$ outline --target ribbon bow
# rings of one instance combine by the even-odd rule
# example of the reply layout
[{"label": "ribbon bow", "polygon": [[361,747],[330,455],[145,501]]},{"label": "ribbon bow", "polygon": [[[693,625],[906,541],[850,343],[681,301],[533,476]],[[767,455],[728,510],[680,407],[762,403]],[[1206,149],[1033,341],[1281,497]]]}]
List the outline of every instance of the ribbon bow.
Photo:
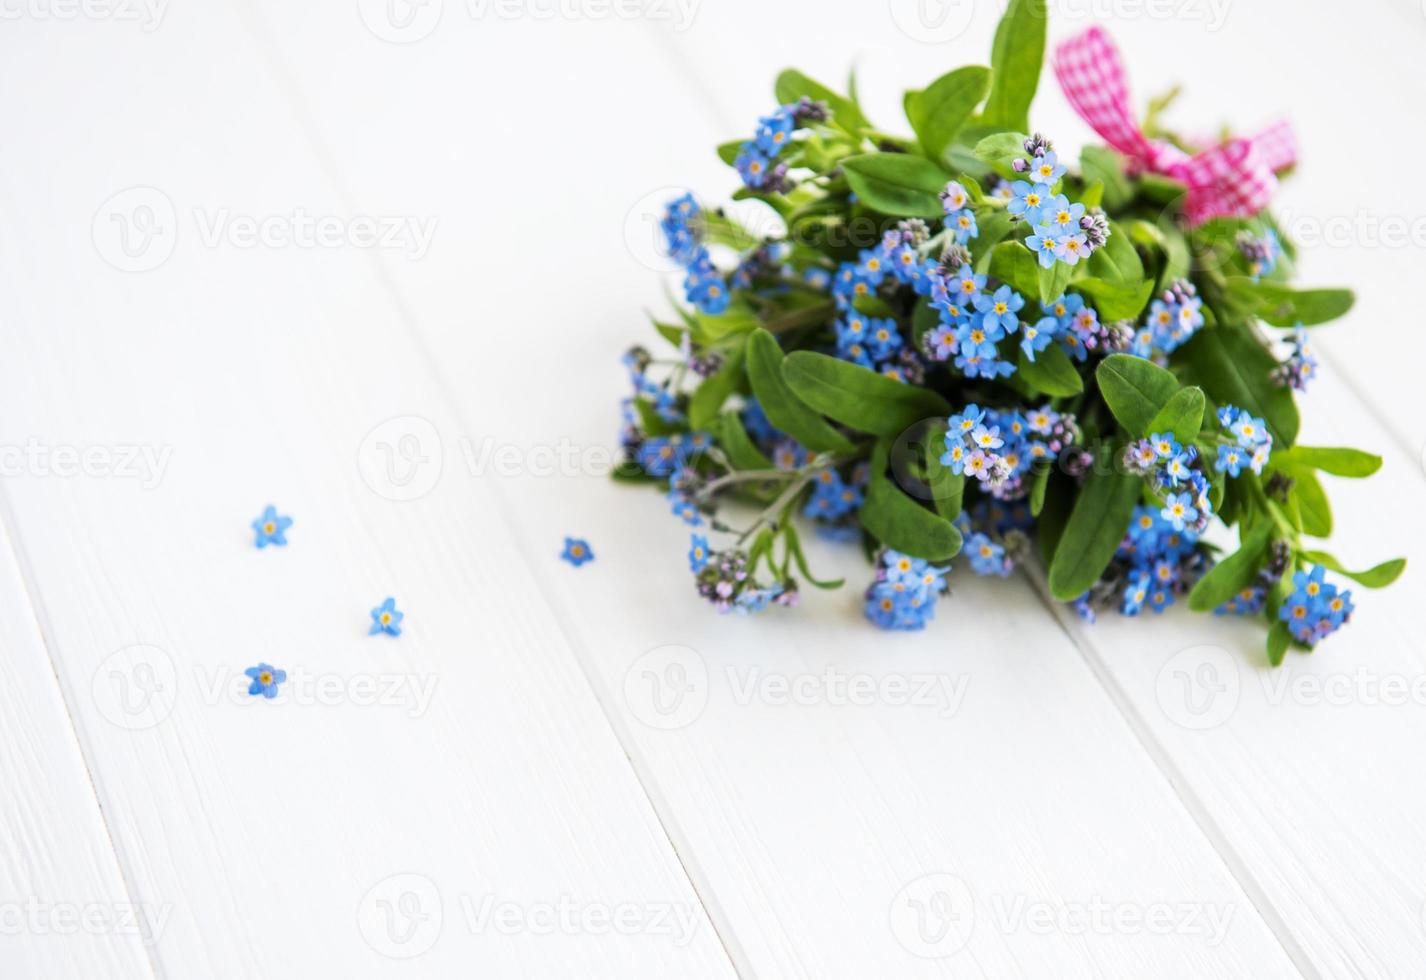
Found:
[{"label": "ribbon bow", "polygon": [[1148,139],[1132,115],[1124,66],[1118,48],[1101,28],[1094,27],[1058,46],[1054,62],[1056,73],[1068,101],[1085,121],[1114,148],[1150,171],[1168,176],[1187,186],[1186,216],[1193,227],[1218,216],[1253,217],[1268,205],[1279,184],[1275,173],[1292,165],[1297,157],[1296,140],[1290,124],[1280,121],[1252,138],[1237,138],[1191,155],[1171,143]]}]

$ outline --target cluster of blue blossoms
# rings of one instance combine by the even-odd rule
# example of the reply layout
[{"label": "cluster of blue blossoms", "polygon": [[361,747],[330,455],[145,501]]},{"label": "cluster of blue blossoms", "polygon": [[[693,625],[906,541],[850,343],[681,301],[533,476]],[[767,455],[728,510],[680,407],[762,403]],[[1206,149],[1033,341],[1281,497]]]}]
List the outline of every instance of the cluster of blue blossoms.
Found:
[{"label": "cluster of blue blossoms", "polygon": [[1237,440],[1236,444],[1219,446],[1218,458],[1215,465],[1218,472],[1237,478],[1245,464],[1255,474],[1261,475],[1271,456],[1273,441],[1265,421],[1231,405],[1226,405],[1218,408],[1218,419],[1223,428],[1232,434]]},{"label": "cluster of blue blossoms", "polygon": [[701,209],[691,194],[685,194],[668,205],[660,226],[668,244],[670,255],[685,268],[686,276],[684,284],[687,300],[705,314],[716,315],[726,311],[731,301],[731,294],[727,280],[716,268],[697,228],[697,222],[701,215]]},{"label": "cluster of blue blossoms", "polygon": [[[1121,608],[1123,615],[1136,616],[1146,605],[1156,612],[1161,612],[1174,602],[1175,596],[1187,592],[1205,563],[1197,548],[1199,537],[1196,529],[1171,516],[1167,507],[1159,511],[1149,505],[1136,508],[1127,534],[1116,556],[1117,561],[1127,566]],[[1088,606],[1083,597],[1076,605],[1084,616]]]},{"label": "cluster of blue blossoms", "polygon": [[1035,232],[1026,239],[1026,244],[1037,256],[1041,267],[1050,268],[1058,261],[1073,266],[1089,258],[1093,251],[1106,243],[1110,232],[1106,216],[1100,211],[1088,212],[1082,204],[1070,203],[1064,195],[1053,192],[1066,170],[1048,140],[1037,134],[1024,142],[1027,157],[1015,160],[1012,167],[1027,178],[1010,184],[1009,213],[1015,218],[1029,223]]},{"label": "cluster of blue blossoms", "polygon": [[1236,239],[1237,248],[1248,264],[1248,272],[1255,282],[1275,271],[1283,251],[1279,235],[1272,229],[1268,229],[1262,237],[1258,237],[1247,231],[1241,232]]},{"label": "cluster of blue blossoms", "polygon": [[690,567],[695,574],[698,592],[712,604],[719,613],[735,612],[742,615],[750,615],[764,611],[772,605],[794,606],[798,599],[797,590],[783,583],[774,583],[768,586],[760,586],[752,579],[747,554],[741,550],[731,549],[720,552],[710,552],[707,538],[696,534],[691,537],[689,557]]},{"label": "cluster of blue blossoms", "polygon": [[812,481],[813,492],[803,508],[804,515],[811,519],[835,523],[859,511],[864,501],[868,472],[866,467],[860,465],[849,482],[838,471],[830,467],[818,471]]},{"label": "cluster of blue blossoms", "polygon": [[940,460],[952,473],[975,478],[993,495],[1004,500],[1020,496],[1024,478],[1038,461],[1058,459],[1061,453],[1077,442],[1079,434],[1073,418],[1053,411],[1048,405],[1025,412],[1014,410],[1002,412],[971,404],[948,419],[948,428],[944,438],[946,449]]},{"label": "cluster of blue blossoms", "polygon": [[865,595],[865,614],[872,622],[883,629],[902,631],[920,631],[934,615],[936,600],[946,588],[945,576],[950,569],[888,549],[879,554],[875,579]]},{"label": "cluster of blue blossoms", "polygon": [[768,193],[786,193],[789,189],[787,164],[779,159],[793,140],[794,133],[808,123],[825,121],[829,116],[826,105],[803,97],[799,102],[778,106],[772,114],[760,119],[754,138],[743,143],[740,147],[734,165],[747,188]]},{"label": "cluster of blue blossoms", "polygon": [[1290,342],[1293,349],[1289,358],[1274,371],[1272,378],[1275,384],[1298,391],[1306,391],[1309,382],[1315,379],[1319,364],[1313,353],[1308,341],[1305,329],[1299,323]]},{"label": "cluster of blue blossoms", "polygon": [[1325,581],[1325,568],[1319,565],[1310,572],[1297,572],[1293,578],[1294,590],[1279,609],[1279,618],[1286,623],[1295,640],[1308,646],[1314,646],[1345,624],[1354,610],[1350,591],[1339,591],[1336,586]]},{"label": "cluster of blue blossoms", "polygon": [[1136,332],[1130,352],[1147,359],[1163,359],[1184,344],[1206,322],[1202,313],[1202,301],[1197,295],[1196,288],[1186,280],[1177,280],[1161,296],[1152,302],[1145,325]]},{"label": "cluster of blue blossoms", "polygon": [[[896,319],[868,316],[857,309],[857,300],[875,295],[879,288],[890,282],[911,287],[917,295],[930,295],[937,262],[921,255],[920,249],[929,239],[929,232],[924,222],[914,219],[901,222],[885,234],[878,248],[862,250],[857,262],[843,262],[828,283],[837,313],[835,324],[837,354],[841,358],[899,380],[920,381],[921,367],[915,353],[901,334]],[[820,274],[815,279],[809,276],[809,285],[824,283],[825,270],[817,270]]]}]

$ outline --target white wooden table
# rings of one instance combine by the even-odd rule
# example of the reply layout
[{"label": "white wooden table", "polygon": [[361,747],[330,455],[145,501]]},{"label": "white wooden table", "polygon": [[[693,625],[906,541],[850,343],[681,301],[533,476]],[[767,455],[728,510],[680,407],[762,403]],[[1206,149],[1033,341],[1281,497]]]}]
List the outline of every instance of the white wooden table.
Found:
[{"label": "white wooden table", "polygon": [[[959,582],[925,635],[885,637],[860,620],[855,587],[755,621],[711,616],[681,573],[686,537],[658,498],[607,481],[623,378],[616,359],[662,300],[648,218],[676,186],[715,200],[733,187],[711,150],[771,108],[770,79],[786,63],[837,83],[854,60],[873,116],[895,126],[900,90],[987,55],[998,2],[950,4],[934,29],[915,19],[916,4],[659,2],[631,20],[595,0],[506,5],[460,0],[224,0],[78,7],[24,0],[0,22],[0,501],[0,977],[18,978],[609,977],[1419,977],[1426,974],[1426,675],[1419,573],[1360,601],[1355,623],[1316,655],[1267,670],[1258,627],[1183,613],[1087,628],[1045,604],[1031,579]],[[1281,206],[1304,239],[1303,276],[1359,289],[1357,311],[1321,336],[1325,374],[1305,403],[1305,440],[1363,445],[1387,457],[1383,475],[1363,485],[1333,480],[1338,553],[1355,563],[1424,552],[1419,284],[1426,251],[1426,200],[1417,200],[1425,16],[1414,0],[1357,5],[1218,4],[1060,4],[1059,37],[1098,13],[1125,46],[1141,96],[1181,78],[1190,86],[1176,119],[1252,124],[1296,106],[1305,159]],[[1089,136],[1048,83],[1035,112],[1039,126],[1073,148]],[[248,524],[269,501],[296,518],[287,549],[253,549]],[[263,660],[290,673],[281,699],[248,698],[241,671]],[[390,594],[408,614],[402,637],[367,637],[368,610]],[[588,536],[599,558],[577,572],[556,559],[564,534]],[[817,561],[863,581],[859,557],[819,547]]]}]

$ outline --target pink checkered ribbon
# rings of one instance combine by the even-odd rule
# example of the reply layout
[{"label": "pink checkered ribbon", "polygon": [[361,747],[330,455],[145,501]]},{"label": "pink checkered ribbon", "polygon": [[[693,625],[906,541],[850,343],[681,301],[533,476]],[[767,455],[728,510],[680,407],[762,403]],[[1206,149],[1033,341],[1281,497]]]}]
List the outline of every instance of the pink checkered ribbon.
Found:
[{"label": "pink checkered ribbon", "polygon": [[1297,144],[1289,123],[1280,122],[1251,138],[1237,138],[1191,155],[1170,143],[1147,139],[1132,113],[1125,70],[1119,51],[1104,31],[1096,26],[1058,46],[1054,67],[1067,100],[1101,137],[1140,166],[1182,182],[1189,190],[1185,208],[1189,222],[1195,226],[1217,216],[1253,217],[1267,206],[1279,184],[1275,173],[1292,165],[1297,159]]}]

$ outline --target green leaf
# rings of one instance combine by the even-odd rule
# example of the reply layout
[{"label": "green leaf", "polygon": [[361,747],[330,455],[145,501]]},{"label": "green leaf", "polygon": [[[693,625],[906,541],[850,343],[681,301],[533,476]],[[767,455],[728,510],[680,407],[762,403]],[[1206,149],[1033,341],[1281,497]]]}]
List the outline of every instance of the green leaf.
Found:
[{"label": "green leaf", "polygon": [[918,156],[890,153],[873,153],[846,158],[841,163],[851,188],[865,206],[887,215],[928,218],[944,217],[944,209],[939,196],[950,176],[935,163]]},{"label": "green leaf", "polygon": [[687,430],[686,426],[680,423],[672,422],[666,420],[658,414],[652,402],[646,398],[641,397],[634,399],[634,406],[639,416],[640,426],[646,434],[656,437],[661,437],[683,432]]},{"label": "green leaf", "polygon": [[843,579],[826,581],[818,579],[812,575],[798,535],[793,523],[789,522],[782,529],[786,545],[802,578],[815,587],[827,590],[839,589],[844,583]]},{"label": "green leaf", "polygon": [[748,435],[737,411],[728,411],[723,414],[718,422],[717,445],[725,453],[735,469],[741,471],[773,469],[773,464],[756,446]]},{"label": "green leaf", "polygon": [[1318,551],[1303,551],[1300,556],[1305,560],[1315,564],[1320,564],[1333,571],[1352,579],[1365,587],[1376,589],[1387,587],[1395,582],[1405,570],[1407,563],[1405,558],[1388,561],[1362,572],[1349,571],[1333,556],[1327,553]]},{"label": "green leaf", "polygon": [[1116,224],[1111,222],[1110,235],[1105,245],[1092,253],[1087,264],[1091,275],[1112,284],[1137,288],[1146,277],[1142,261],[1133,244],[1131,237]]},{"label": "green leaf", "polygon": [[1017,370],[1024,381],[1039,391],[1052,397],[1069,397],[1083,392],[1083,380],[1068,356],[1058,344],[1053,343],[1043,351],[1037,352],[1035,360],[1031,362],[1022,349],[1017,358]]},{"label": "green leaf", "polygon": [[1296,505],[1301,518],[1303,533],[1319,538],[1325,538],[1331,535],[1333,523],[1330,504],[1322,485],[1312,473],[1304,471],[1293,475],[1294,483],[1291,493],[1291,499]]},{"label": "green leaf", "polygon": [[1130,475],[1116,472],[1102,464],[1089,477],[1080,493],[1056,548],[1050,568],[1049,581],[1052,594],[1059,601],[1072,602],[1087,592],[1108,567],[1124,536],[1140,497],[1142,481]]},{"label": "green leaf", "polygon": [[997,29],[993,45],[991,89],[983,115],[984,123],[1009,129],[1024,130],[1028,128],[1029,109],[1036,92],[1044,58],[1047,16],[1044,0],[1011,0]]},{"label": "green leaf", "polygon": [[1146,247],[1158,249],[1164,256],[1164,263],[1158,281],[1163,288],[1175,280],[1188,277],[1191,270],[1192,258],[1187,239],[1181,230],[1166,223],[1156,224],[1140,219],[1129,221],[1127,227],[1131,240]]},{"label": "green leaf", "polygon": [[1016,174],[1012,164],[1014,160],[1025,155],[1024,143],[1028,137],[1022,133],[1010,132],[999,132],[981,139],[975,146],[974,153],[977,159],[988,165],[1004,178],[1011,179],[1021,179],[1021,175]]},{"label": "green leaf", "polygon": [[1201,612],[1213,610],[1252,586],[1261,568],[1273,527],[1272,522],[1264,521],[1243,538],[1239,550],[1212,567],[1193,589],[1188,600],[1191,609]]},{"label": "green leaf", "polygon": [[1063,296],[1074,271],[1073,267],[1063,262],[1055,261],[1047,268],[1041,265],[1038,270],[1039,287],[1038,295],[1042,304],[1048,303]]},{"label": "green leaf", "polygon": [[742,378],[744,350],[739,346],[728,350],[723,366],[714,374],[702,382],[690,399],[688,414],[689,422],[693,429],[707,429],[717,417],[725,401],[737,388]]},{"label": "green leaf", "polygon": [[803,96],[826,103],[833,114],[832,121],[838,128],[854,133],[871,126],[854,101],[838,94],[825,86],[794,69],[788,69],[780,73],[775,82],[775,95],[780,105],[796,102]]},{"label": "green leaf", "polygon": [[783,363],[783,375],[794,393],[815,410],[858,431],[894,439],[916,422],[931,417],[949,417],[950,407],[942,397],[929,389],[904,384],[855,364],[815,352],[799,351],[787,356]]},{"label": "green leaf", "polygon": [[1097,181],[1103,185],[1103,206],[1110,211],[1118,211],[1129,203],[1133,195],[1133,187],[1125,172],[1123,157],[1115,151],[1106,147],[1090,145],[1082,150],[1080,159],[1082,173],[1086,181]]},{"label": "green leaf", "polygon": [[1041,511],[1037,516],[1036,531],[1039,541],[1039,550],[1046,565],[1052,565],[1073,505],[1073,485],[1068,477],[1051,471],[1049,482],[1055,484],[1056,490],[1046,492]]},{"label": "green leaf", "polygon": [[945,161],[947,153],[957,134],[986,95],[990,81],[989,69],[978,66],[967,66],[944,75],[922,91],[908,94],[906,105],[907,116],[927,156],[934,160]]},{"label": "green leaf", "polygon": [[666,478],[653,476],[647,473],[638,463],[631,460],[625,460],[613,469],[610,474],[612,479],[617,482],[636,484],[657,484],[666,485]]},{"label": "green leaf", "polygon": [[976,270],[981,273],[990,260],[992,249],[1009,235],[1014,225],[1011,215],[1003,209],[981,207],[976,212],[980,234],[976,241],[977,248],[981,253],[980,267]]},{"label": "green leaf", "polygon": [[964,475],[954,473],[940,461],[943,454],[945,425],[932,428],[931,435],[922,446],[923,460],[927,489],[937,512],[947,520],[953,521],[962,512],[966,479]]},{"label": "green leaf", "polygon": [[1270,664],[1274,667],[1280,666],[1284,660],[1286,652],[1291,642],[1291,632],[1285,623],[1281,621],[1275,621],[1269,631],[1266,643],[1267,654]]},{"label": "green leaf", "polygon": [[1081,195],[1079,201],[1087,210],[1101,207],[1105,188],[1104,182],[1096,180],[1088,184]]},{"label": "green leaf", "polygon": [[1275,451],[1272,455],[1271,464],[1274,468],[1297,470],[1305,467],[1347,478],[1365,478],[1373,475],[1380,470],[1383,461],[1381,457],[1355,449],[1345,448],[1323,448],[1295,446]]},{"label": "green leaf", "polygon": [[1296,290],[1278,283],[1256,282],[1244,277],[1235,277],[1228,280],[1228,297],[1268,323],[1278,327],[1311,326],[1336,320],[1351,310],[1355,300],[1353,292],[1345,289]]},{"label": "green leaf", "polygon": [[1052,466],[1040,466],[1034,470],[1031,479],[1029,498],[1029,503],[1032,516],[1038,517],[1044,508],[1046,493],[1052,469]]},{"label": "green leaf", "polygon": [[962,544],[960,532],[947,520],[933,513],[907,496],[885,476],[888,449],[885,443],[879,443],[871,458],[871,474],[864,503],[858,515],[863,527],[884,545],[912,556],[934,561],[948,560],[958,553]]},{"label": "green leaf", "polygon": [[1137,320],[1154,292],[1154,281],[1145,279],[1136,285],[1115,284],[1095,277],[1086,277],[1074,283],[1075,289],[1088,295],[1104,323],[1110,323],[1122,320]]},{"label": "green leaf", "polygon": [[1032,298],[1038,295],[1040,287],[1039,264],[1033,252],[1021,242],[1003,242],[993,247],[988,274],[1011,285],[1017,292]]},{"label": "green leaf", "polygon": [[683,337],[686,331],[684,327],[664,322],[651,318],[656,331],[667,341],[675,347],[682,347]]},{"label": "green leaf", "polygon": [[717,153],[721,161],[730,166],[734,165],[743,145],[747,141],[740,139],[726,142],[718,145],[717,149]]},{"label": "green leaf", "polygon": [[747,373],[754,394],[773,425],[813,452],[852,453],[856,446],[804,403],[793,392],[782,375],[783,351],[774,336],[761,328],[749,338],[747,357]]},{"label": "green leaf", "polygon": [[1222,326],[1201,329],[1180,351],[1187,375],[1192,382],[1198,384],[1217,405],[1231,404],[1265,420],[1279,448],[1288,448],[1295,442],[1300,424],[1298,412],[1290,391],[1273,383],[1270,375],[1278,365],[1276,360],[1245,328]]},{"label": "green leaf", "polygon": [[1201,430],[1207,400],[1201,388],[1195,387],[1182,388],[1174,394],[1154,418],[1148,429],[1149,433],[1171,432],[1180,443],[1186,445],[1194,440]]},{"label": "green leaf", "polygon": [[697,338],[705,342],[715,341],[741,333],[750,333],[760,325],[760,321],[750,310],[736,307],[724,313],[716,315],[702,314],[693,314],[697,325]]},{"label": "green leaf", "polygon": [[1150,426],[1163,408],[1179,389],[1179,383],[1170,372],[1144,359],[1132,355],[1114,354],[1101,362],[1096,372],[1099,389],[1111,411],[1130,437],[1137,439],[1151,435]]},{"label": "green leaf", "polygon": [[912,338],[918,349],[923,337],[940,324],[939,311],[928,302],[919,302],[914,310],[912,318]]}]

